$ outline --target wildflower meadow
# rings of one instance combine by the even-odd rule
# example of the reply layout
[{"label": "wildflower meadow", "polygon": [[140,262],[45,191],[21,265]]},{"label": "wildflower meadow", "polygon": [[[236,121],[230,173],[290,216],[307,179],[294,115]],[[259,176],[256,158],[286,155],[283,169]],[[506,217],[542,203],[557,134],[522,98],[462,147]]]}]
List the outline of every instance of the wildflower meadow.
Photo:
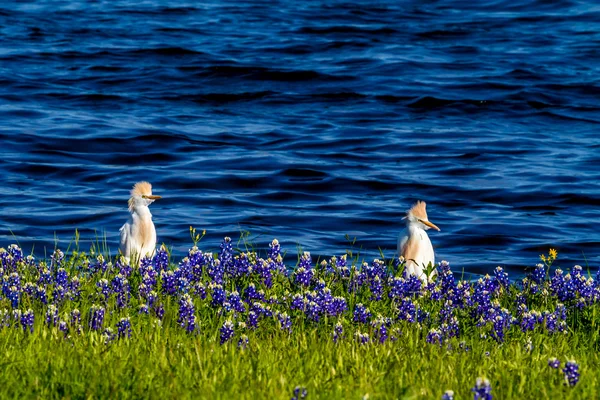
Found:
[{"label": "wildflower meadow", "polygon": [[199,250],[200,236],[191,227],[193,243],[186,257],[175,261],[165,246],[138,263],[90,251],[56,249],[48,259],[39,259],[15,245],[0,249],[2,288],[0,303],[0,346],[4,375],[0,397],[49,398],[182,398],[364,399],[405,398],[452,399],[598,398],[600,394],[600,271],[576,266],[557,268],[558,253],[553,250],[529,270],[528,276],[512,279],[501,267],[478,279],[463,279],[448,261],[439,262],[428,285],[413,276],[403,276],[404,260],[388,259],[363,260],[351,252],[316,261],[308,252],[285,252],[276,239],[261,251],[225,238],[216,253]]}]

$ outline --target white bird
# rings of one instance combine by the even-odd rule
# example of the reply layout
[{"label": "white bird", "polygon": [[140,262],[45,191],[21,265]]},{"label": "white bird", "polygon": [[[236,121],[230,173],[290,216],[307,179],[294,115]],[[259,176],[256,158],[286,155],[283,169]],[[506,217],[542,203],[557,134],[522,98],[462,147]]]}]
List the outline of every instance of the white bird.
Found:
[{"label": "white bird", "polygon": [[156,246],[156,231],[148,205],[161,198],[161,196],[152,195],[152,185],[144,181],[135,184],[131,191],[131,196],[128,202],[129,210],[131,214],[128,220],[120,229],[120,250],[128,262],[132,258],[137,261],[146,256],[153,256]]},{"label": "white bird", "polygon": [[432,244],[425,230],[432,228],[441,231],[435,224],[429,222],[426,211],[426,203],[418,200],[407,213],[406,218],[406,230],[399,236],[398,243],[398,254],[404,258],[405,262],[405,276],[415,275],[426,284],[429,279],[423,270],[430,265],[434,267],[435,258]]}]

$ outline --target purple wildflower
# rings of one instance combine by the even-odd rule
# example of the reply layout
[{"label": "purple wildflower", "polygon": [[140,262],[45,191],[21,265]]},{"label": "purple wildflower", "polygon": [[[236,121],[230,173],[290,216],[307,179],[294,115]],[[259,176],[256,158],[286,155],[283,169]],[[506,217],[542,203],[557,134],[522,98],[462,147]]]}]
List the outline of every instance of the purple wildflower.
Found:
[{"label": "purple wildflower", "polygon": [[574,386],[578,383],[580,375],[578,371],[579,371],[579,365],[574,360],[566,361],[565,367],[561,371],[565,374],[565,379],[569,386]]},{"label": "purple wildflower", "polygon": [[94,305],[90,308],[90,318],[89,325],[92,330],[100,330],[102,327],[104,320],[105,313],[105,309],[102,307]]},{"label": "purple wildflower", "polygon": [[59,316],[57,307],[54,305],[49,305],[46,314],[46,323],[49,327],[52,326],[57,326],[57,325],[59,321]]},{"label": "purple wildflower", "polygon": [[475,386],[471,390],[474,394],[474,400],[492,400],[491,389],[491,385],[488,379],[479,377],[477,378]]},{"label": "purple wildflower", "polygon": [[129,317],[124,317],[117,323],[118,335],[118,339],[126,338],[130,338],[132,333],[131,323]]},{"label": "purple wildflower", "polygon": [[354,314],[353,315],[353,319],[355,322],[364,323],[368,323],[368,322],[371,317],[371,313],[368,308],[367,308],[362,304],[360,303],[355,306]]},{"label": "purple wildflower", "polygon": [[441,400],[454,400],[454,392],[451,390],[446,390],[443,395],[442,394]]},{"label": "purple wildflower", "polygon": [[233,337],[234,333],[234,326],[232,321],[230,320],[226,320],[220,329],[220,343],[221,345],[225,343],[231,339]]},{"label": "purple wildflower", "polygon": [[303,399],[307,397],[307,389],[303,387],[298,386],[294,388],[293,394],[293,398],[292,396],[291,400],[298,400]]},{"label": "purple wildflower", "polygon": [[33,333],[34,329],[34,318],[35,320],[34,314],[32,309],[28,309],[26,312],[22,313],[20,320],[23,330],[25,333],[28,329],[30,333]]}]

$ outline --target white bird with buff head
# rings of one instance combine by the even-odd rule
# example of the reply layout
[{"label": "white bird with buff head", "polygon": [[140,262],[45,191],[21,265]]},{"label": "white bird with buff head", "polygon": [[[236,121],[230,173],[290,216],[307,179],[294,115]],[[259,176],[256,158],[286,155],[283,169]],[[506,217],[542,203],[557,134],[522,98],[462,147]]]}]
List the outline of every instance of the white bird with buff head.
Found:
[{"label": "white bird with buff head", "polygon": [[435,266],[435,258],[432,244],[426,231],[431,228],[440,231],[438,227],[429,221],[426,211],[426,203],[418,200],[406,214],[406,230],[399,236],[398,245],[398,254],[405,258],[405,276],[415,275],[425,283],[427,283],[429,278],[423,270],[429,265]]},{"label": "white bird with buff head", "polygon": [[149,208],[149,205],[162,196],[152,195],[152,185],[147,182],[143,181],[135,184],[131,191],[131,196],[128,202],[129,210],[131,215],[128,220],[120,229],[120,251],[128,262],[132,259],[137,262],[142,258],[146,256],[152,256],[156,248],[156,231]]}]

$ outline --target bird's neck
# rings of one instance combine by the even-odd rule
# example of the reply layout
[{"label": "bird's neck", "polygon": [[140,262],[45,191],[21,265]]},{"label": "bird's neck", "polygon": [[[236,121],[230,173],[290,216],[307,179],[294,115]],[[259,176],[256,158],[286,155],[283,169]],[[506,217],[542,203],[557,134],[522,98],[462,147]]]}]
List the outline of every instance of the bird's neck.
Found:
[{"label": "bird's neck", "polygon": [[137,214],[139,218],[146,219],[150,219],[152,218],[152,214],[151,214],[148,206],[142,205],[138,205],[133,209],[132,214]]},{"label": "bird's neck", "polygon": [[407,225],[407,229],[409,236],[415,236],[423,238],[423,237],[427,237],[427,234],[425,230],[421,228],[418,224],[414,223],[408,223]]}]

